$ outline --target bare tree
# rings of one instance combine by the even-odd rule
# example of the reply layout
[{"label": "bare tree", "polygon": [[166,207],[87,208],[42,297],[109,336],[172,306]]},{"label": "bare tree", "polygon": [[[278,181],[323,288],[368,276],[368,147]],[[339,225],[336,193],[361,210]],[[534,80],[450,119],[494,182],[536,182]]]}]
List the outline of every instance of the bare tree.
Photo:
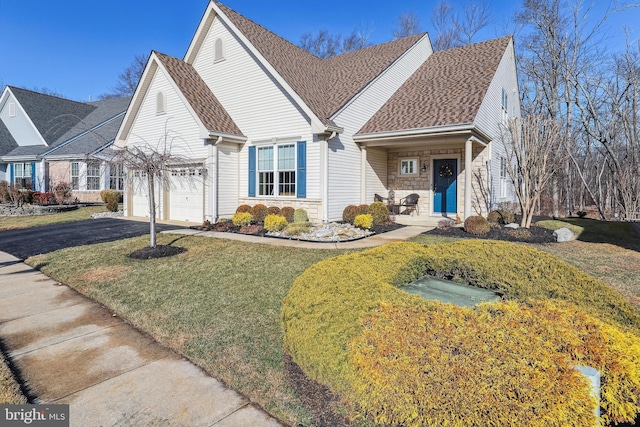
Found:
[{"label": "bare tree", "polygon": [[171,172],[177,168],[194,163],[187,158],[176,153],[172,149],[173,143],[182,138],[170,130],[165,126],[165,132],[162,138],[155,144],[149,143],[140,137],[143,143],[130,144],[122,148],[114,149],[109,162],[112,166],[122,167],[127,171],[132,182],[129,183],[129,188],[145,192],[148,198],[150,231],[150,247],[155,248],[157,244],[156,233],[156,220],[157,212],[156,191],[163,188],[169,188],[171,184]]},{"label": "bare tree", "polygon": [[133,96],[146,65],[147,61],[147,56],[140,54],[134,56],[133,60],[119,75],[117,84],[110,92],[99,95],[98,99],[102,100],[106,99]]},{"label": "bare tree", "polygon": [[462,14],[457,17],[454,21],[454,26],[456,30],[456,38],[457,42],[463,45],[470,44],[474,42],[479,31],[490,25],[492,21],[491,6],[487,1],[483,0],[477,1],[464,1],[462,4]]},{"label": "bare tree", "polygon": [[433,47],[436,51],[449,49],[457,46],[454,23],[455,19],[453,6],[445,0],[442,0],[435,5],[432,11],[431,22],[435,29],[435,36],[433,39]]},{"label": "bare tree", "polygon": [[338,34],[331,34],[325,29],[320,29],[316,35],[307,32],[302,35],[300,41],[299,46],[322,59],[337,55],[342,52],[341,51],[342,36]]},{"label": "bare tree", "polygon": [[331,34],[325,29],[321,29],[314,35],[308,32],[303,34],[300,39],[299,46],[320,58],[323,59],[364,48],[370,45],[369,38],[373,30],[370,26],[361,25],[353,30],[345,39],[339,34]]},{"label": "bare tree", "polygon": [[435,30],[435,34],[433,45],[435,50],[442,50],[465,45],[475,42],[478,33],[492,23],[491,4],[483,0],[465,0],[461,5],[462,13],[457,13],[453,5],[446,0],[442,0],[437,3],[432,11],[431,20]]},{"label": "bare tree", "polygon": [[393,33],[393,37],[397,39],[421,33],[420,21],[415,10],[409,10],[411,11],[402,12],[397,19],[395,25]]},{"label": "bare tree", "polygon": [[553,176],[554,170],[550,165],[561,149],[562,126],[556,120],[546,119],[539,115],[529,115],[521,119],[517,118],[511,119],[501,138],[507,155],[507,169],[520,205],[522,215],[521,226],[529,229],[535,211],[544,190]]}]

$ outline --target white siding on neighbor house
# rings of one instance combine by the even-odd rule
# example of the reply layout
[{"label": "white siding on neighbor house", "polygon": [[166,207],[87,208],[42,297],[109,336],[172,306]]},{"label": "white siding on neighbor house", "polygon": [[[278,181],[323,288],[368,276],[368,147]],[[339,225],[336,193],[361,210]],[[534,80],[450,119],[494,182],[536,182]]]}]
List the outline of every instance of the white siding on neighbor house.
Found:
[{"label": "white siding on neighbor house", "polygon": [[[506,131],[506,122],[505,117],[520,117],[520,104],[516,68],[512,41],[507,48],[504,54],[479,110],[474,124],[492,138],[489,151],[490,157],[488,166],[490,182],[488,184],[491,189],[492,209],[496,208],[497,203],[504,202],[512,202],[516,200],[512,184],[508,180],[506,197],[500,197],[500,158],[505,156],[505,149],[500,135]],[[508,98],[508,115],[504,115],[502,109],[502,89],[506,91]]]},{"label": "white siding on neighbor house", "polygon": [[343,210],[347,205],[368,202],[361,199],[361,155],[359,147],[353,142],[353,136],[420,66],[432,53],[431,45],[429,39],[425,36],[351,101],[340,111],[333,118],[336,124],[344,128],[344,132],[329,144],[329,181],[328,185],[329,215],[329,220],[336,220],[341,219]]},{"label": "white siding on neighbor house", "polygon": [[[193,62],[194,67],[221,103],[242,132],[248,139],[239,154],[240,174],[239,197],[248,197],[248,147],[255,141],[261,142],[267,139],[296,137],[307,142],[307,198],[319,198],[320,194],[319,144],[313,144],[310,120],[295,104],[280,85],[272,78],[243,44],[231,33],[218,17],[216,17]],[[214,41],[220,37],[224,40],[225,55],[222,61],[214,62]]]},{"label": "white siding on neighbor house", "polygon": [[217,159],[217,176],[218,202],[218,217],[231,218],[238,207],[239,171],[238,163],[239,159],[239,146],[235,144],[219,144],[217,147],[218,152]]},{"label": "white siding on neighbor house", "polygon": [[386,148],[369,147],[367,150],[367,155],[366,186],[365,191],[366,193],[365,202],[369,204],[373,202],[376,193],[383,197],[388,197],[387,182],[388,171],[387,152]]},{"label": "white siding on neighbor house", "polygon": [[[19,146],[41,145],[45,147],[46,143],[41,136],[31,121],[20,106],[13,95],[9,93],[6,101],[0,113],[0,118],[3,122]],[[10,117],[10,104],[15,104],[15,116]]]}]

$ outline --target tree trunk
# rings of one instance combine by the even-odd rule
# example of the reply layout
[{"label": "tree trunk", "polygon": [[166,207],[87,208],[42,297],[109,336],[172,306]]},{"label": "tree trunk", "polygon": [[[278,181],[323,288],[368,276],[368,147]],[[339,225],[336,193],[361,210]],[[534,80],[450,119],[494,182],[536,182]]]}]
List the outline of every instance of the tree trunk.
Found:
[{"label": "tree trunk", "polygon": [[148,198],[149,202],[150,222],[150,247],[155,248],[157,244],[156,239],[156,218],[155,195],[155,177],[153,171],[147,174],[149,196]]}]

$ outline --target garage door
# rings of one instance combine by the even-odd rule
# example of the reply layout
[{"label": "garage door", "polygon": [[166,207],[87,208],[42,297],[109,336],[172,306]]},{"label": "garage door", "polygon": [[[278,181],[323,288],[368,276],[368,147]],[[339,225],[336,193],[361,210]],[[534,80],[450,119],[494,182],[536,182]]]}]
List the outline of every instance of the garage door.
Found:
[{"label": "garage door", "polygon": [[[148,187],[146,175],[144,172],[135,171],[133,175],[132,187],[133,191],[132,198],[132,215],[136,217],[149,217],[149,215]],[[159,218],[158,206],[159,202],[158,192],[156,189],[156,195],[155,199],[156,207],[156,218]]]},{"label": "garage door", "polygon": [[174,220],[201,223],[204,218],[204,190],[203,169],[200,167],[171,169],[171,177],[169,199],[169,219]]}]

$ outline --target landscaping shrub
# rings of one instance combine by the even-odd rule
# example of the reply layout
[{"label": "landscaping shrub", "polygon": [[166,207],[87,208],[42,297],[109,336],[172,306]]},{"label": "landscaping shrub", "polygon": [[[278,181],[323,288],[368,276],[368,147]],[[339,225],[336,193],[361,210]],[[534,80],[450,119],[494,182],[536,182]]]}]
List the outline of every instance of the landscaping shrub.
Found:
[{"label": "landscaping shrub", "polygon": [[288,224],[287,220],[282,216],[274,214],[270,214],[265,217],[264,224],[264,229],[271,232],[279,231],[284,229]]},{"label": "landscaping shrub", "polygon": [[373,219],[373,224],[377,225],[386,223],[388,219],[388,210],[386,204],[382,202],[373,202],[369,207],[367,213],[371,215]]},{"label": "landscaping shrub", "polygon": [[484,217],[480,216],[470,216],[465,220],[464,224],[464,228],[466,232],[471,234],[478,235],[482,235],[487,234],[490,230],[490,226],[488,221]]},{"label": "landscaping shrub", "polygon": [[497,210],[490,211],[487,217],[488,222],[504,225],[516,222],[515,221],[515,216],[512,212],[508,210],[499,209]]},{"label": "landscaping shrub", "polygon": [[372,215],[368,214],[360,214],[355,217],[353,226],[358,227],[364,229],[369,229],[372,227],[373,223],[373,219]]},{"label": "landscaping shrub", "polygon": [[241,204],[243,205],[239,205],[236,210],[236,213],[244,213],[248,212],[250,213],[252,208],[250,205],[246,204]]},{"label": "landscaping shrub", "polygon": [[120,192],[115,190],[105,189],[100,192],[100,196],[103,201],[107,205],[107,209],[112,212],[118,212],[118,202],[121,196]]},{"label": "landscaping shrub", "polygon": [[[69,201],[72,196],[71,187],[69,183],[64,182],[60,182],[53,187],[52,191],[58,204],[61,205]],[[116,200],[116,206],[117,204],[117,198]]]},{"label": "landscaping shrub", "polygon": [[56,202],[55,196],[53,193],[49,192],[34,192],[33,195],[32,199],[32,203],[40,205],[48,205],[55,204]]},{"label": "landscaping shrub", "polygon": [[280,211],[280,215],[282,215],[286,219],[288,223],[293,223],[294,221],[294,216],[295,210],[294,208],[289,206],[284,206]]},{"label": "landscaping shrub", "polygon": [[267,215],[279,215],[280,213],[280,208],[276,206],[271,206],[267,208]]},{"label": "landscaping shrub", "polygon": [[287,236],[297,236],[306,232],[311,228],[311,224],[307,222],[294,222],[288,224],[282,233]]},{"label": "landscaping shrub", "polygon": [[[308,376],[342,395],[352,416],[366,416],[386,425],[593,425],[587,384],[572,368],[577,363],[599,368],[603,376],[601,402],[604,422],[632,421],[638,411],[637,401],[640,396],[640,316],[626,300],[606,285],[551,255],[526,246],[506,242],[467,240],[427,246],[403,242],[325,260],[311,267],[296,280],[284,301],[281,315],[285,349]],[[436,302],[429,302],[396,288],[426,274],[466,281],[476,286],[495,290],[512,302],[487,304],[474,308],[460,308]],[[483,417],[481,422],[459,422],[461,416],[468,421]],[[448,407],[449,411],[434,409],[428,405]],[[484,403],[493,403],[496,408],[488,408]],[[541,421],[530,422],[532,415]]]},{"label": "landscaping shrub", "polygon": [[367,204],[360,204],[362,205],[358,205],[358,214],[368,214],[369,205]]},{"label": "landscaping shrub", "polygon": [[511,229],[506,231],[507,234],[515,239],[524,240],[531,238],[532,234],[530,230],[525,228],[520,228],[516,229]]},{"label": "landscaping shrub", "polygon": [[294,216],[294,222],[297,223],[304,222],[308,222],[308,216],[306,210],[299,208],[300,209],[295,209]]},{"label": "landscaping shrub", "polygon": [[358,206],[352,205],[347,205],[343,211],[343,221],[349,223],[353,224],[353,222],[355,218],[358,214],[360,214]]},{"label": "landscaping shrub", "polygon": [[250,212],[238,212],[232,217],[232,221],[235,226],[240,226],[240,227],[249,225],[252,222],[253,218]]},{"label": "landscaping shrub", "polygon": [[[595,425],[593,401],[588,380],[574,368],[576,364],[592,366],[605,373],[601,389],[607,397],[603,403],[606,423],[633,419],[639,408],[629,398],[640,393],[640,339],[594,319],[575,308],[551,303],[541,303],[531,306],[508,302],[485,304],[474,309],[434,303],[427,303],[419,307],[406,307],[384,304],[365,320],[364,332],[351,342],[351,360],[359,373],[354,380],[354,387],[360,407],[377,422],[387,425],[424,425],[425,418],[433,425],[468,426],[494,425],[535,426],[561,425],[584,426]],[[611,412],[613,402],[620,406]]]},{"label": "landscaping shrub", "polygon": [[585,211],[577,211],[577,216],[580,218],[585,218],[587,214],[587,212]]},{"label": "landscaping shrub", "polygon": [[256,204],[251,208],[250,212],[253,218],[253,220],[257,223],[263,223],[265,216],[266,218],[268,208],[263,204]]},{"label": "landscaping shrub", "polygon": [[439,220],[437,224],[437,228],[443,230],[447,230],[453,228],[455,225],[455,220],[454,220],[450,218],[444,218],[440,220]]}]

